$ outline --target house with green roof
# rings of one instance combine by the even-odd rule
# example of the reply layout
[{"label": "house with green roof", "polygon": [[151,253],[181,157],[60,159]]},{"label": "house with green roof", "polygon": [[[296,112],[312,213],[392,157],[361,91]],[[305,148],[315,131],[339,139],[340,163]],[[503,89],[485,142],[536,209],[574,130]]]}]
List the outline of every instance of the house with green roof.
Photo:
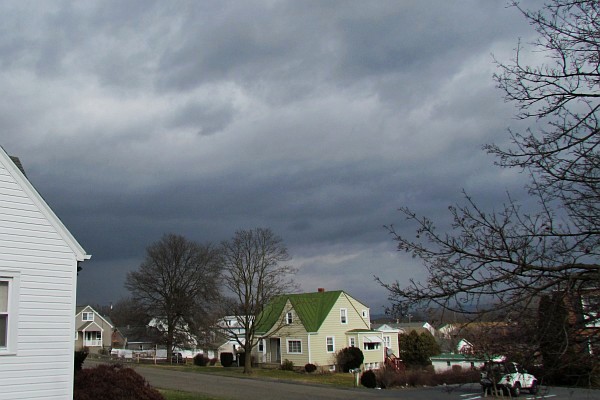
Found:
[{"label": "house with green roof", "polygon": [[[254,354],[259,363],[267,364],[274,363],[279,364],[286,360],[292,361],[296,367],[311,363],[323,368],[334,369],[336,352],[346,347],[359,347],[364,355],[364,369],[379,368],[385,360],[386,348],[382,332],[370,329],[370,310],[366,305],[343,291],[326,291],[320,288],[318,292],[297,294],[290,294],[277,297],[268,305],[257,319],[257,335],[261,338]],[[398,349],[392,349],[396,354]]]}]

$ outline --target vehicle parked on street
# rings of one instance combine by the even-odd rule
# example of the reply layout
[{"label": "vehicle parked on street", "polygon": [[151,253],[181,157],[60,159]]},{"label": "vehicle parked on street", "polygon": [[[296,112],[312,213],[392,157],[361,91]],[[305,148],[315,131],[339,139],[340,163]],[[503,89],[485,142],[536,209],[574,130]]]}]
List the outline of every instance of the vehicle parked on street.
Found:
[{"label": "vehicle parked on street", "polygon": [[484,394],[491,394],[496,391],[501,391],[506,395],[510,394],[513,397],[518,397],[522,390],[527,390],[532,394],[536,394],[539,389],[537,379],[532,375],[527,373],[519,364],[512,362],[487,362],[483,368],[481,379],[480,381]]}]

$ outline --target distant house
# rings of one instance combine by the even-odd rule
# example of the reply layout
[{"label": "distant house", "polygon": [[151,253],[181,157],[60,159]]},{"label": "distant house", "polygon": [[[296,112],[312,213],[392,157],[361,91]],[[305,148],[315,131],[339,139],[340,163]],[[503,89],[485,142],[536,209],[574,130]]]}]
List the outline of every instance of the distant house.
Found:
[{"label": "distant house", "polygon": [[73,399],[73,340],[77,274],[79,263],[90,258],[26,177],[20,163],[0,148],[0,397],[5,400],[44,399]]},{"label": "distant house", "polygon": [[458,367],[463,370],[476,369],[480,369],[484,365],[485,361],[480,357],[471,354],[455,353],[444,353],[439,355],[430,357],[433,367],[436,372],[442,372],[453,369]]},{"label": "distant house", "polygon": [[[386,359],[386,349],[383,332],[370,329],[370,312],[367,306],[343,291],[325,291],[320,288],[319,292],[283,295],[273,300],[257,320],[257,331],[263,338],[255,350],[258,363],[281,363],[286,359],[299,366],[311,363],[324,368],[334,369],[336,352],[346,347],[359,347],[364,355],[364,368],[371,369],[380,367]],[[390,346],[396,345],[398,343],[390,340]],[[397,347],[391,349],[397,354]]]},{"label": "distant house", "polygon": [[116,329],[110,318],[99,313],[89,305],[76,307],[75,319],[76,327],[75,350],[86,350],[92,353],[98,353],[104,350],[109,352],[113,345],[112,341],[114,333]]},{"label": "distant house", "polygon": [[219,320],[217,324],[220,333],[216,339],[218,340],[217,357],[220,353],[227,352],[236,353],[240,347],[240,343],[245,344],[245,330],[238,320],[238,316],[226,316]]},{"label": "distant house", "polygon": [[428,332],[434,337],[437,333],[436,329],[430,323],[423,321],[425,322],[404,322],[375,324],[373,325],[373,329],[377,329],[382,326],[387,326],[388,328],[398,330],[399,334],[408,334],[413,331],[415,331],[419,334],[424,332]]},{"label": "distant house", "polygon": [[117,328],[117,332],[119,332],[122,338],[118,346],[113,346],[113,348],[141,351],[157,349],[156,348],[159,338],[161,334],[154,328],[146,326],[123,326]]},{"label": "distant house", "polygon": [[[600,290],[597,288],[589,288],[584,287],[572,292],[556,291],[542,297],[542,302],[540,307],[544,307],[544,313],[555,316],[553,320],[551,317],[546,317],[548,321],[555,323],[563,322],[564,326],[560,330],[564,329],[569,336],[568,345],[573,353],[584,354],[598,354],[600,347]],[[559,321],[556,321],[556,315],[559,315]]]}]

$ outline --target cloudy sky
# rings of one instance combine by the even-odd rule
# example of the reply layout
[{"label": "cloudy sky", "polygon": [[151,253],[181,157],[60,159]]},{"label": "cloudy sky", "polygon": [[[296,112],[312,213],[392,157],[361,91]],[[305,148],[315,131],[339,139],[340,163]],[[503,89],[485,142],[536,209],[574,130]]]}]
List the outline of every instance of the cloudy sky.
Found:
[{"label": "cloudy sky", "polygon": [[448,218],[447,206],[461,201],[462,188],[491,210],[503,201],[507,190],[520,197],[524,177],[515,171],[501,171],[481,149],[483,143],[508,141],[507,128],[516,126],[514,105],[505,103],[491,76],[496,70],[492,56],[508,62],[519,39],[530,43],[535,33],[518,12],[501,1],[189,1],[116,1],[10,1],[0,3],[0,104],[1,144],[9,154],[20,157],[32,182],[91,256],[79,276],[78,302],[109,304],[128,294],[122,286],[127,272],[138,268],[147,247],[166,233],[178,233],[196,241],[217,243],[231,237],[238,228],[269,227],[286,241],[302,291],[343,289],[368,304],[376,314],[387,304],[387,293],[373,280],[374,275],[388,281],[422,277],[419,261],[398,252],[383,225],[394,224],[399,232],[413,232],[396,209],[404,205],[433,218],[443,227]]}]

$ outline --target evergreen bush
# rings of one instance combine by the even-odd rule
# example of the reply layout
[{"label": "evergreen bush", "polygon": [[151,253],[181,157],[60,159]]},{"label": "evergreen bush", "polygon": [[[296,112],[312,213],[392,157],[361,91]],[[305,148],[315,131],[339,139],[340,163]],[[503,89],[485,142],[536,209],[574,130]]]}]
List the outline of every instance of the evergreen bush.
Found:
[{"label": "evergreen bush", "polygon": [[373,388],[377,387],[377,379],[375,373],[371,370],[366,370],[361,376],[361,377],[360,381],[362,385],[368,388]]},{"label": "evergreen bush", "polygon": [[343,372],[349,372],[350,369],[354,369],[359,368],[362,364],[364,360],[364,356],[362,352],[359,348],[355,347],[348,347],[340,350],[336,355],[336,361],[338,365]]},{"label": "evergreen bush", "polygon": [[228,352],[225,352],[220,354],[220,362],[223,367],[231,367],[233,364],[233,360],[234,358],[232,353]]},{"label": "evergreen bush", "polygon": [[201,366],[206,366],[208,363],[208,358],[207,358],[202,354],[200,353],[195,356],[194,355],[193,361],[194,365]]},{"label": "evergreen bush", "polygon": [[307,373],[311,373],[315,371],[316,371],[317,368],[316,365],[315,365],[311,363],[307,363],[304,368]]},{"label": "evergreen bush", "polygon": [[88,356],[88,352],[84,351],[75,351],[74,356],[74,368],[75,372],[77,372],[81,370],[84,362],[87,356]]}]

